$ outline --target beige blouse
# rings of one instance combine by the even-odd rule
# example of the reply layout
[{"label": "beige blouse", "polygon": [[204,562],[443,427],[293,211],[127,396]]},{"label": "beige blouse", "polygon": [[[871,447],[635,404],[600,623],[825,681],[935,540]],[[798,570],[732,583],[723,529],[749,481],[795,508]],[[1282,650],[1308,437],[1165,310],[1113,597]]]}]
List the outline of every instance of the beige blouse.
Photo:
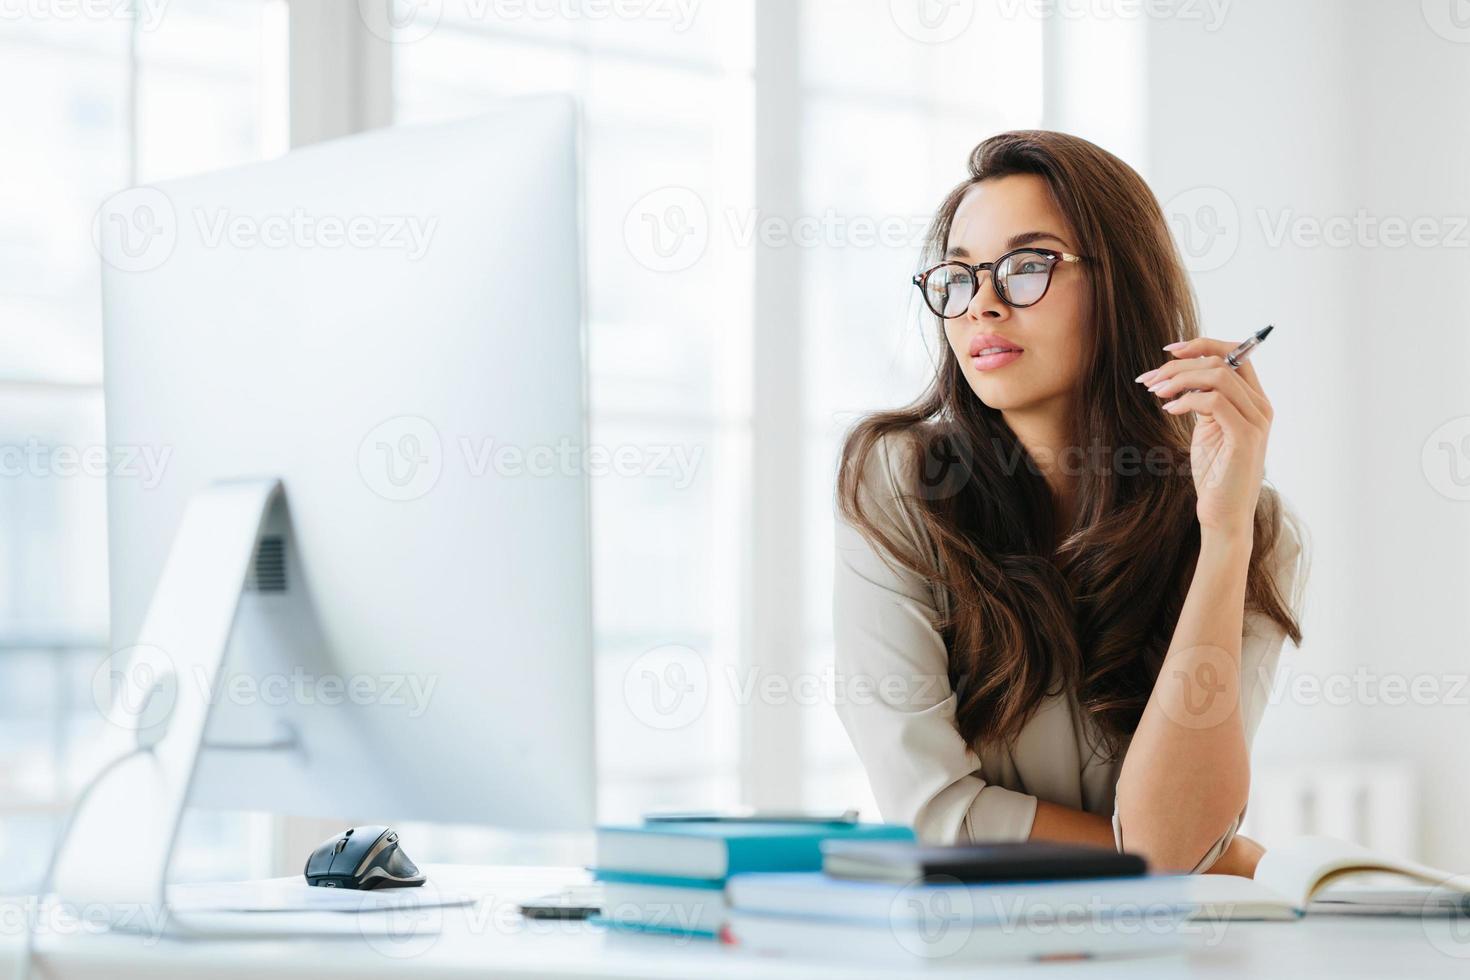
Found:
[{"label": "beige blouse", "polygon": [[[948,601],[947,590],[885,558],[857,529],[837,517],[834,597],[835,671],[848,695],[837,699],[837,711],[864,766],[884,821],[911,824],[922,841],[935,843],[1028,839],[1039,799],[1112,818],[1116,848],[1124,848],[1115,802],[1115,788],[1121,767],[1089,749],[1098,741],[1095,727],[1070,694],[1048,698],[1023,728],[1013,747],[965,745],[954,723],[956,699],[949,685],[947,647],[934,625]],[[887,438],[875,446],[859,487],[866,513],[897,542],[919,554],[934,555],[928,536],[900,496],[903,474],[911,472],[897,455],[914,451],[907,441]],[[1279,625],[1253,611],[1245,616],[1242,653],[1242,714],[1248,746],[1259,724],[1285,636]],[[1289,519],[1282,524],[1277,581],[1284,597],[1295,596],[1300,542]],[[1244,809],[1192,870],[1204,871],[1223,853],[1239,828]]]}]

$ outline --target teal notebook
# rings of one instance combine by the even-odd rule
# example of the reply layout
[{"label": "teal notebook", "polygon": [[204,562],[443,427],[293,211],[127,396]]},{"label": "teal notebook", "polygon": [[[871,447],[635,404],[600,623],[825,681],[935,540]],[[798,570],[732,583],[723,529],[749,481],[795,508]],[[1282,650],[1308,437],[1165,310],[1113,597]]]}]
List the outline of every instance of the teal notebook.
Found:
[{"label": "teal notebook", "polygon": [[629,884],[690,889],[695,890],[719,890],[725,887],[725,878],[698,878],[606,869],[601,867],[590,868],[597,880],[610,883]]},{"label": "teal notebook", "polygon": [[715,939],[719,936],[716,930],[691,929],[675,926],[646,922],[608,918],[601,915],[595,915],[588,918],[588,922],[611,930],[628,932],[645,933],[707,939]]},{"label": "teal notebook", "polygon": [[822,865],[821,842],[829,840],[858,841],[913,841],[915,836],[909,827],[883,824],[730,821],[692,821],[688,822],[654,822],[641,825],[599,827],[597,834],[597,867],[599,874],[623,872],[655,877],[721,880],[736,873],[818,871]]}]

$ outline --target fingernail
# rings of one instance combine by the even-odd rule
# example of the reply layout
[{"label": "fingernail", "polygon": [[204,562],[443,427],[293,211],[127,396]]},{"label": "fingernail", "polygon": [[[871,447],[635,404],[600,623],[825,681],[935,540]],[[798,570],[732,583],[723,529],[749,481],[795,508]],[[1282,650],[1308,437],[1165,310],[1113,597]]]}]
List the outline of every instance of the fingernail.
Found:
[{"label": "fingernail", "polygon": [[1165,381],[1161,381],[1153,385],[1147,389],[1150,393],[1156,392],[1166,386],[1167,380]]},{"label": "fingernail", "polygon": [[1184,342],[1175,342],[1164,346],[1163,349],[1167,351],[1171,351],[1186,346],[1188,342]]},{"label": "fingernail", "polygon": [[1157,368],[1141,374],[1137,379],[1136,377],[1135,382],[1147,384],[1152,382],[1155,378],[1158,372]]},{"label": "fingernail", "polygon": [[1166,411],[1171,411],[1177,404],[1178,406],[1179,399],[1175,399],[1175,400],[1163,403],[1161,407]]}]

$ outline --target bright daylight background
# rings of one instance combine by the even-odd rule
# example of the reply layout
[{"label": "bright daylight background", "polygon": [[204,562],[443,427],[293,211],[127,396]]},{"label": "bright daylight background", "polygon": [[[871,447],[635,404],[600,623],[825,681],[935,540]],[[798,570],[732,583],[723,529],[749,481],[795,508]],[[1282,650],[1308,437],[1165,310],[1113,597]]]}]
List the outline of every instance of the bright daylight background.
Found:
[{"label": "bright daylight background", "polygon": [[[93,670],[108,653],[104,483],[101,476],[19,466],[16,446],[82,451],[104,444],[95,208],[114,189],[283,154],[288,148],[362,129],[465,117],[506,94],[570,90],[585,100],[592,436],[595,443],[676,446],[702,455],[692,484],[608,476],[593,484],[602,815],[611,820],[652,808],[753,804],[876,808],[829,702],[831,489],[836,438],[856,412],[916,393],[931,356],[909,286],[922,225],[980,138],[1008,127],[1062,128],[1096,140],[1138,167],[1166,205],[1194,275],[1208,333],[1235,339],[1269,321],[1279,328],[1257,362],[1278,410],[1267,474],[1310,525],[1314,556],[1302,651],[1288,651],[1260,734],[1249,830],[1266,840],[1307,830],[1341,834],[1456,868],[1470,865],[1458,815],[1470,806],[1465,598],[1470,592],[1470,384],[1466,384],[1470,189],[1470,10],[1462,0],[1181,0],[1150,5],[1082,0],[648,0],[614,7],[596,0],[427,0],[392,7],[397,30],[384,30],[384,0],[0,1],[0,442],[6,449],[0,506],[0,891],[34,879],[67,800],[84,777],[71,760],[102,721],[91,696]],[[181,871],[206,877],[296,869],[315,828],[256,814],[195,814]],[[704,707],[677,730],[648,724],[628,709],[623,685],[636,660],[671,643],[696,651]],[[418,860],[534,857],[476,829],[419,828]],[[752,695],[771,676],[790,694]]]}]

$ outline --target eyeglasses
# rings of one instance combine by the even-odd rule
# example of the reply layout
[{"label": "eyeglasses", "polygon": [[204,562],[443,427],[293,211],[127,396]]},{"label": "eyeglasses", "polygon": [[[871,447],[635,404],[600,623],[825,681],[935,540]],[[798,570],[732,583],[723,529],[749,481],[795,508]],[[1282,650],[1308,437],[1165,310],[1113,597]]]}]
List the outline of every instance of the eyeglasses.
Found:
[{"label": "eyeglasses", "polygon": [[996,291],[1001,300],[1011,307],[1024,308],[1039,302],[1048,291],[1054,270],[1059,263],[1076,263],[1084,261],[1084,257],[1051,249],[1025,247],[1006,253],[994,261],[971,265],[957,260],[943,262],[913,277],[912,282],[920,289],[929,308],[940,318],[955,318],[964,314],[976,295],[981,271],[990,270]]}]

